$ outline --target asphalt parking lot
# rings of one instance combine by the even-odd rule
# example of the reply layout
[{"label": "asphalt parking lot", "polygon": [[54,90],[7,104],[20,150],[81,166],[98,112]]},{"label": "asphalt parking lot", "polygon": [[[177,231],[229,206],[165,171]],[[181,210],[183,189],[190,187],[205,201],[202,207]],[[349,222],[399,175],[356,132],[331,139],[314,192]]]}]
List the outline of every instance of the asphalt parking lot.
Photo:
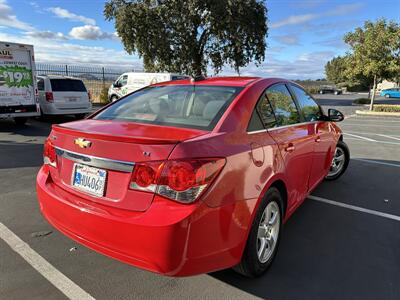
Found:
[{"label": "asphalt parking lot", "polygon": [[[323,182],[312,194],[285,225],[279,251],[276,260],[267,274],[257,279],[244,278],[229,270],[185,278],[170,278],[143,271],[100,255],[73,242],[52,228],[40,215],[35,192],[35,176],[42,163],[42,144],[49,132],[51,123],[31,119],[26,127],[16,127],[11,121],[0,121],[0,299],[66,299],[65,295],[55,287],[64,284],[77,299],[89,298],[104,299],[255,299],[400,299],[400,118],[356,117],[349,97],[345,95],[336,96],[324,95],[318,99],[324,108],[333,107],[343,110],[347,117],[340,125],[344,132],[344,139],[350,147],[352,159],[345,175],[335,182]],[[14,242],[12,247],[4,241],[6,236]],[[51,282],[41,274],[45,274],[55,281]],[[43,270],[40,274],[33,266]],[[27,257],[22,258],[18,251]],[[71,120],[66,118],[59,122]]]}]

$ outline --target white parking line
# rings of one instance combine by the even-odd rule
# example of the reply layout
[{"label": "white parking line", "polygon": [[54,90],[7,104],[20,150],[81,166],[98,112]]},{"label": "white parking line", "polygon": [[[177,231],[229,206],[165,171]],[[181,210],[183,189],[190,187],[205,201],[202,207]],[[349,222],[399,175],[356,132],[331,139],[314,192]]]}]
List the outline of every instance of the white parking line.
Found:
[{"label": "white parking line", "polygon": [[400,138],[399,138],[392,136],[380,134],[377,135],[387,138],[396,140],[400,141]]},{"label": "white parking line", "polygon": [[357,135],[344,132],[343,134],[346,135],[361,139],[368,141],[375,142],[377,141],[373,139],[372,139]]},{"label": "white parking line", "polygon": [[400,222],[400,216],[390,214],[381,212],[352,205],[323,198],[316,196],[311,196],[311,195],[307,197],[312,200],[321,202],[349,209],[377,216],[393,220],[398,221]]},{"label": "white parking line", "polygon": [[[366,132],[350,131],[346,131],[346,133],[357,134],[371,135],[375,135],[379,136],[382,135],[378,133]],[[400,135],[396,135],[390,134],[390,137],[400,137]],[[389,135],[386,136],[389,137]]]},{"label": "white parking line", "polygon": [[378,161],[366,159],[356,158],[351,158],[351,160],[361,161],[362,162],[376,164],[389,166],[396,167],[400,167],[400,164],[389,163],[385,162]]},{"label": "white parking line", "polygon": [[[388,125],[374,124],[356,123],[352,123],[347,122],[340,124],[340,127],[345,126],[360,126],[375,127],[379,127],[396,128],[400,128],[400,125]],[[353,118],[352,120],[354,120]]]},{"label": "white parking line", "polygon": [[365,142],[370,142],[380,144],[396,145],[400,145],[400,142],[395,142],[376,140],[372,139],[357,135],[347,133],[343,132],[343,134],[351,137],[346,137],[346,140],[355,140]]},{"label": "white parking line", "polygon": [[2,223],[0,221],[0,238],[6,242],[11,248],[11,249],[17,253],[35,269],[66,296],[70,299],[95,299],[89,294],[77,285],[48,262],[41,256],[31,248],[28,244],[23,241]]}]

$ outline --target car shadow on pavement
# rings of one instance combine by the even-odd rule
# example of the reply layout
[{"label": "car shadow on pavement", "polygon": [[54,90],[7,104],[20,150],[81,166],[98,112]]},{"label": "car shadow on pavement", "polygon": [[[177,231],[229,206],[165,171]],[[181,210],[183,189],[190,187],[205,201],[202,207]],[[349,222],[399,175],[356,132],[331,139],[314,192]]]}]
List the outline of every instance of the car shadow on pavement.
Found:
[{"label": "car shadow on pavement", "polygon": [[40,167],[43,163],[43,145],[40,143],[36,143],[20,142],[20,143],[9,141],[0,141],[0,169],[20,168],[29,167]]},{"label": "car shadow on pavement", "polygon": [[32,119],[29,119],[25,125],[17,125],[11,120],[0,120],[0,134],[3,133],[8,133],[17,135],[28,136],[48,136],[50,131],[50,130],[47,126],[45,127],[41,127],[33,125]]}]

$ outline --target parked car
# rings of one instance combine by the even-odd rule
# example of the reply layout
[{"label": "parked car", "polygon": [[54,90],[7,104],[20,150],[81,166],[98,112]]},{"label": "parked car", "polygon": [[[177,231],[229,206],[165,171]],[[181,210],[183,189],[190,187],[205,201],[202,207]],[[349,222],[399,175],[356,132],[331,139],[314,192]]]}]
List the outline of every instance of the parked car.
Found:
[{"label": "parked car", "polygon": [[388,98],[400,98],[400,88],[389,88],[391,89],[386,89],[381,91],[380,94],[380,96]]},{"label": "parked car", "polygon": [[319,94],[326,94],[331,93],[337,95],[342,94],[342,90],[335,88],[337,87],[329,86],[322,86],[319,90]]},{"label": "parked car", "polygon": [[319,105],[298,84],[282,79],[265,79],[254,77],[217,77],[201,80],[187,80],[157,84],[133,93],[102,109],[84,120],[54,126],[44,145],[44,164],[37,175],[37,192],[41,210],[45,218],[55,227],[74,240],[94,250],[140,268],[171,276],[187,276],[232,267],[241,274],[252,277],[262,275],[271,264],[277,251],[284,223],[323,179],[334,180],[344,173],[349,162],[349,152],[339,127],[335,124],[345,117],[338,111],[331,108],[326,116]]},{"label": "parked car", "polygon": [[145,73],[133,72],[129,72],[121,75],[110,87],[108,91],[108,97],[111,102],[113,102],[122,97],[137,90],[152,84],[168,81],[179,80],[184,79],[188,79],[189,77],[184,75],[168,73]]},{"label": "parked car", "polygon": [[86,114],[91,112],[92,106],[90,99],[90,94],[87,90],[82,80],[77,78],[55,75],[42,75],[37,77],[38,79],[37,86],[38,84],[40,110],[42,115],[74,115],[78,118],[83,118]]}]

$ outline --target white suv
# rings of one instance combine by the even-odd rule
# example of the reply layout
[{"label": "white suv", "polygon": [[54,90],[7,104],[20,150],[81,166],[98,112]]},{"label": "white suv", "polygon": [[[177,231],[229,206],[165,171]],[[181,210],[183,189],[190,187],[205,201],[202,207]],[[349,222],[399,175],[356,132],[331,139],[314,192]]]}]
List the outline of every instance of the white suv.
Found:
[{"label": "white suv", "polygon": [[45,75],[43,76],[37,76],[40,108],[42,115],[74,115],[79,118],[83,118],[86,114],[91,112],[92,106],[90,100],[90,96],[82,80],[76,78],[54,75]]}]

